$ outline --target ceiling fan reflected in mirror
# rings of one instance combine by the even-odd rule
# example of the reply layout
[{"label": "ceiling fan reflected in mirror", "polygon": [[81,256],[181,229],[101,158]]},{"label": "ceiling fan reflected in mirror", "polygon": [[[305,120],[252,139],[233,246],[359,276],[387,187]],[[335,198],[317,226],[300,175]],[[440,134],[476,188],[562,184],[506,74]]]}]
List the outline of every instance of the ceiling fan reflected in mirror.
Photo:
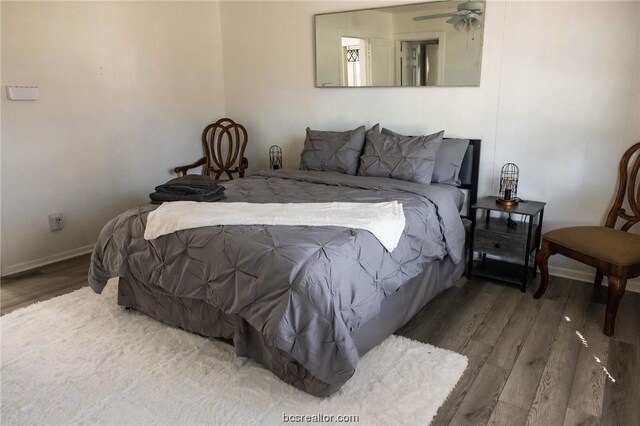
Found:
[{"label": "ceiling fan reflected in mirror", "polygon": [[467,1],[457,5],[457,10],[454,12],[414,17],[414,21],[443,18],[450,17],[446,22],[454,26],[455,30],[468,32],[472,30],[477,30],[481,28],[482,24],[481,16],[483,13],[483,2],[477,1]]}]

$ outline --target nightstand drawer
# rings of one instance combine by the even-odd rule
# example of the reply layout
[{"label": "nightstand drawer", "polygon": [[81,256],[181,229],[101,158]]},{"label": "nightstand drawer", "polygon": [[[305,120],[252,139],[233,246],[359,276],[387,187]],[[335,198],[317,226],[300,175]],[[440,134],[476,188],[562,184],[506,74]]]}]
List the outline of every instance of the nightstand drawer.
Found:
[{"label": "nightstand drawer", "polygon": [[475,229],[474,250],[485,253],[503,257],[523,258],[525,254],[526,241],[526,237],[493,232],[481,229]]}]

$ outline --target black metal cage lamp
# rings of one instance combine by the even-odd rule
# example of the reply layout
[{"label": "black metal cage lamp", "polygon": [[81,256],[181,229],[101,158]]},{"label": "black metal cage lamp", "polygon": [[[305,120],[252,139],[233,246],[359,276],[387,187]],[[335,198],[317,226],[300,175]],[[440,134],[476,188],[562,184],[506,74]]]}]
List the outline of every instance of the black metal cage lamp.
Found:
[{"label": "black metal cage lamp", "polygon": [[269,152],[270,170],[277,170],[282,169],[282,150],[278,145],[274,145],[270,147]]},{"label": "black metal cage lamp", "polygon": [[517,193],[519,174],[519,169],[517,165],[513,163],[507,163],[501,168],[499,195],[496,202],[502,205],[514,205],[518,204],[519,198],[517,197]]}]

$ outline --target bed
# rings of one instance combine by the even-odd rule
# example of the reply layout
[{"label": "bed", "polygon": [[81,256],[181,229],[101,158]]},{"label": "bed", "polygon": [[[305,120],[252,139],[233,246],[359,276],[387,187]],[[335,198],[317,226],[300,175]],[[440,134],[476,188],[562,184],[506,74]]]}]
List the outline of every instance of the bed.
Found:
[{"label": "bed", "polygon": [[147,216],[157,205],[145,205],[124,212],[105,225],[93,252],[88,283],[99,294],[111,277],[119,277],[118,303],[170,325],[210,337],[231,340],[238,355],[249,357],[259,362],[283,380],[310,394],[324,396],[334,393],[354,374],[359,358],[411,319],[428,301],[449,287],[464,271],[468,251],[465,247],[465,230],[461,216],[471,218],[475,216],[469,207],[476,199],[480,140],[471,140],[460,172],[461,188],[467,192],[466,203],[460,189],[444,185],[426,185],[386,178],[368,177],[313,171],[290,171],[260,172],[250,177],[226,183],[226,202],[279,203],[321,202],[325,201],[374,202],[397,200],[403,204],[407,224],[397,247],[390,253],[367,231],[340,227],[266,226],[217,226],[184,230],[150,241],[143,238]]}]

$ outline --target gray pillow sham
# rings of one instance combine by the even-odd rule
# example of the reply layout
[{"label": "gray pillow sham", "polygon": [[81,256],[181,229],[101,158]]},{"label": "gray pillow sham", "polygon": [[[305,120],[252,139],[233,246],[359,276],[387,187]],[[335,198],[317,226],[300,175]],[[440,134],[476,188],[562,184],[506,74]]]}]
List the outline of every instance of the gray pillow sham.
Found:
[{"label": "gray pillow sham", "polygon": [[357,173],[362,176],[369,176],[384,177],[420,183],[431,183],[435,162],[436,155],[441,144],[444,131],[427,136],[405,137],[374,132],[375,128],[367,132],[365,148],[360,160],[360,166]]},{"label": "gray pillow sham", "polygon": [[355,175],[358,169],[359,158],[365,142],[365,127],[361,126],[356,129],[342,132],[313,130],[306,128],[306,137],[301,155],[300,169],[304,170],[325,171],[331,171],[353,175]]},{"label": "gray pillow sham", "polygon": [[[467,139],[448,139],[443,140],[437,153],[431,182],[436,183],[440,183],[458,186],[461,186],[460,172],[463,160],[467,150],[470,141]],[[382,133],[389,135],[402,137],[404,136],[383,127]]]},{"label": "gray pillow sham", "polygon": [[435,166],[432,178],[432,182],[459,186],[461,185],[460,172],[461,168],[469,143],[469,139],[445,139],[441,145],[436,157]]}]

